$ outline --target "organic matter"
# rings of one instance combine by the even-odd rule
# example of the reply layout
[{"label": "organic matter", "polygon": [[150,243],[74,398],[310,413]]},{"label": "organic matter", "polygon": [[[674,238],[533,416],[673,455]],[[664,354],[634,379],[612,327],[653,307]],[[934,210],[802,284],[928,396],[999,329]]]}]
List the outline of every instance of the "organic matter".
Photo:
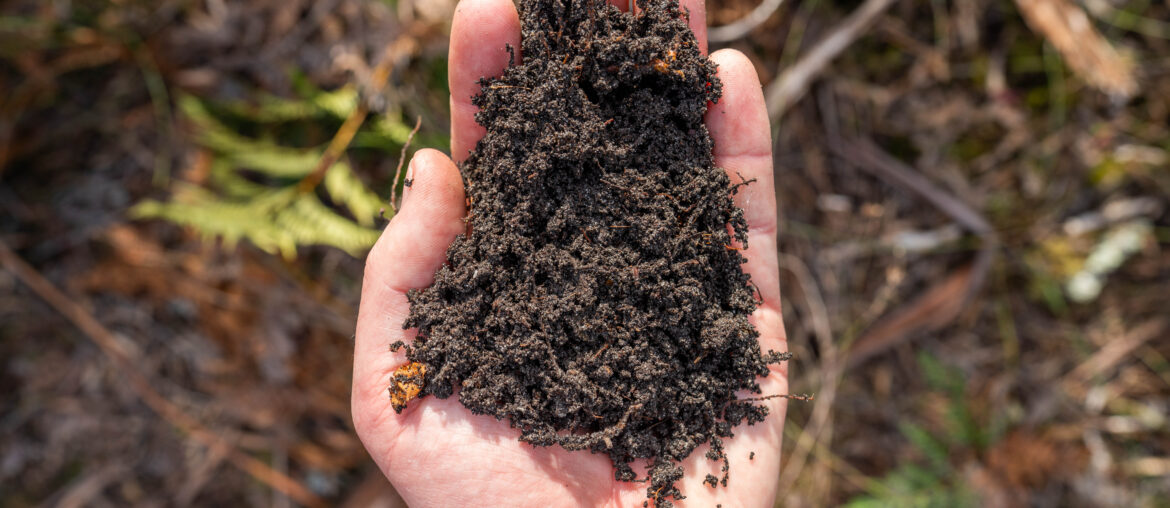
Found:
[{"label": "organic matter", "polygon": [[[684,474],[678,463],[704,442],[712,444],[708,459],[724,461],[723,477],[707,476],[710,484],[726,483],[729,466],[721,446],[737,424],[762,422],[768,411],[755,400],[737,398],[736,391],[760,392],[757,380],[785,355],[762,352],[748,317],[757,306],[756,293],[743,269],[747,223],[731,196],[750,181],[730,177],[713,163],[711,138],[702,120],[709,102],[721,98],[715,66],[701,53],[676,0],[642,0],[636,15],[622,12],[601,0],[522,0],[522,49],[500,78],[482,80],[477,121],[488,130],[461,168],[469,197],[468,233],[454,240],[432,286],[409,293],[411,308],[405,327],[418,327],[417,340],[404,347],[410,363],[395,376],[394,407],[401,411],[413,397],[454,395],[471,411],[507,420],[529,444],[608,454],[619,481],[648,481],[647,496],[659,507],[683,496],[675,484]],[[650,459],[648,479],[639,480],[630,464],[637,459]]]}]

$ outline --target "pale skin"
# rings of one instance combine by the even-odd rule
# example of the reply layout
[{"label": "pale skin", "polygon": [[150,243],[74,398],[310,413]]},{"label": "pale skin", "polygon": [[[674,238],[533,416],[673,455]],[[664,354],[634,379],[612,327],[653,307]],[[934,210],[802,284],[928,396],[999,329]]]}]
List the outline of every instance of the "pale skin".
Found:
[{"label": "pale skin", "polygon": [[[470,414],[454,396],[443,401],[432,396],[413,401],[400,415],[392,409],[388,392],[393,372],[407,362],[402,352],[390,352],[390,343],[413,340],[417,331],[401,329],[409,309],[406,291],[429,286],[445,259],[445,251],[455,237],[465,231],[465,193],[456,162],[464,159],[485,131],[473,121],[476,108],[471,102],[481,76],[499,74],[509,63],[505,43],[519,48],[520,22],[512,0],[462,0],[456,9],[450,43],[451,141],[454,160],[435,150],[418,151],[407,170],[414,184],[404,191],[401,208],[368,256],[356,333],[352,410],[355,427],[369,453],[406,502],[413,507],[472,506],[545,507],[572,506],[640,506],[647,498],[646,483],[616,482],[610,458],[582,451],[568,452],[558,447],[536,447],[517,441],[519,432],[490,416]],[[723,98],[710,108],[705,120],[713,139],[716,165],[726,170],[733,182],[753,178],[758,181],[741,189],[734,199],[745,211],[750,231],[744,269],[759,288],[763,302],[751,317],[763,351],[787,351],[781,312],[776,243],[776,211],[769,123],[758,77],[748,58],[732,49],[711,53],[723,85]],[[771,507],[776,493],[786,400],[775,398],[765,401],[771,413],[764,423],[735,428],[735,437],[724,442],[732,471],[727,486],[711,487],[702,483],[707,474],[721,475],[721,463],[706,460],[704,445],[682,463],[687,476],[677,485],[687,498],[676,506]],[[706,51],[705,7],[702,0],[682,0],[702,49]],[[788,394],[787,367],[781,363],[759,382],[764,394]],[[640,476],[645,474],[645,463],[634,465]],[[611,2],[626,10],[626,1]]]}]

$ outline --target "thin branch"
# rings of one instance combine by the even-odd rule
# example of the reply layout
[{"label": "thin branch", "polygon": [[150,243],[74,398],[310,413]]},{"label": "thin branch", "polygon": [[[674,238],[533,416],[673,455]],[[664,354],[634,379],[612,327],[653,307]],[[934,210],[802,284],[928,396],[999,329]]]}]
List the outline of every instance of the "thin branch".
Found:
[{"label": "thin branch", "polygon": [[[392,190],[396,187],[401,175],[402,169],[405,162],[406,153],[409,148],[414,137],[420,129],[421,125],[421,117],[417,117],[416,124],[408,136],[400,152],[400,157],[397,166],[394,178],[392,181]],[[390,200],[391,212],[396,216],[399,205],[395,205],[395,198],[392,193]],[[411,186],[412,182],[408,181],[403,183],[404,189]]]},{"label": "thin branch", "polygon": [[708,32],[708,38],[710,42],[722,43],[737,40],[745,36],[768,19],[783,4],[784,0],[763,0],[755,9],[741,19],[726,25],[710,28]]},{"label": "thin branch", "polygon": [[[301,180],[296,187],[301,194],[313,191],[323,180],[328,171],[346,151],[370,112],[369,104],[364,100],[359,100],[358,104],[334,136],[312,172]],[[371,81],[371,93],[381,93],[388,82],[397,60],[402,56],[417,51],[419,44],[414,34],[408,32],[401,35],[390,44],[374,72]]]},{"label": "thin branch", "polygon": [[911,191],[926,200],[967,229],[982,236],[992,234],[994,229],[985,218],[968,205],[936,185],[926,178],[920,172],[887,153],[869,140],[858,140],[836,139],[827,143],[832,152],[863,171],[888,182]]},{"label": "thin branch", "polygon": [[867,0],[863,4],[798,62],[775,79],[765,90],[769,116],[775,121],[793,104],[805,94],[811,82],[838,56],[866,31],[870,24],[892,4],[894,0]]}]

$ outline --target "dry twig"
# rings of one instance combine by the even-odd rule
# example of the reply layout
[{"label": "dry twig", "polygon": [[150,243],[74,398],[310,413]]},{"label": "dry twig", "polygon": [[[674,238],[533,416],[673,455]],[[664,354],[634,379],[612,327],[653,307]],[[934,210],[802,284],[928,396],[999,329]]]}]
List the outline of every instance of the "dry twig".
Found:
[{"label": "dry twig", "polygon": [[710,28],[708,32],[708,38],[710,42],[720,43],[733,41],[741,38],[766,21],[783,4],[784,0],[764,0],[747,15],[736,21],[726,25]]},{"label": "dry twig", "polygon": [[[355,108],[334,136],[313,171],[298,183],[298,190],[302,193],[310,192],[318,186],[334,163],[342,156],[351,143],[370,112],[370,105],[364,100],[359,102]],[[401,35],[390,44],[378,65],[373,72],[371,93],[379,93],[386,85],[397,61],[404,56],[416,52],[419,48],[419,43],[415,34],[408,32]]]},{"label": "dry twig", "polygon": [[[400,158],[398,162],[392,186],[396,186],[401,176],[402,169],[405,162],[406,154],[414,137],[421,127],[422,118],[418,116],[416,124],[408,136],[400,152]],[[392,195],[389,203],[391,207],[392,213],[396,215],[400,204],[396,206],[394,196]],[[410,187],[412,182],[404,182],[404,187]]]},{"label": "dry twig", "polygon": [[790,68],[783,71],[765,90],[765,95],[768,106],[769,115],[775,122],[793,104],[805,94],[811,82],[838,56],[866,31],[872,22],[892,4],[894,0],[868,0],[833,30],[831,34],[820,42],[805,56]]},{"label": "dry twig", "polygon": [[1015,0],[1030,27],[1045,37],[1056,49],[1071,69],[1089,84],[1102,91],[1117,96],[1127,98],[1137,94],[1138,84],[1134,75],[1134,61],[1118,51],[1094,28],[1090,19],[1080,7],[1067,0]]}]

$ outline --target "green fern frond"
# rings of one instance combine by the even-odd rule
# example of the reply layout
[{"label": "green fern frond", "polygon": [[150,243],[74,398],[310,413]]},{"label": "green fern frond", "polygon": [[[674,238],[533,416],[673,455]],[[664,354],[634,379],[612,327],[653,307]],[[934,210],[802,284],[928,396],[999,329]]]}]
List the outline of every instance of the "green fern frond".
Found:
[{"label": "green fern frond", "polygon": [[243,239],[247,239],[266,252],[292,258],[295,254],[295,243],[289,234],[277,227],[272,219],[275,210],[287,206],[290,196],[287,191],[270,192],[253,200],[241,202],[222,200],[210,192],[192,185],[179,184],[172,202],[162,202],[148,200],[131,208],[131,216],[140,219],[157,218],[194,229],[208,241],[221,240],[226,248],[233,248]]},{"label": "green fern frond", "polygon": [[[362,181],[346,161],[335,162],[325,173],[320,189],[303,190],[297,185],[319,165],[325,145],[312,148],[291,148],[266,139],[256,139],[239,134],[215,113],[227,111],[249,122],[265,124],[318,118],[324,116],[345,117],[357,106],[357,94],[351,87],[333,92],[313,93],[311,99],[300,101],[270,98],[263,99],[256,112],[243,105],[217,106],[213,108],[191,96],[178,97],[178,107],[196,128],[198,143],[213,152],[214,158],[205,187],[177,183],[170,201],[144,201],[131,210],[132,217],[143,219],[161,219],[193,229],[209,241],[220,241],[227,249],[247,240],[266,252],[294,258],[299,245],[329,245],[358,257],[375,243],[381,232],[373,227],[386,202]],[[411,129],[398,120],[382,117],[369,122],[359,133],[388,153],[408,138]],[[322,197],[351,214],[352,220],[322,202]]]},{"label": "green fern frond", "polygon": [[320,158],[323,148],[307,149],[297,149],[278,146],[272,142],[253,140],[240,136],[214,118],[203,103],[191,96],[180,97],[179,105],[186,116],[199,127],[198,143],[216,152],[224,159],[239,167],[249,169],[275,178],[299,178],[311,173]]},{"label": "green fern frond", "polygon": [[145,201],[131,209],[132,217],[142,219],[156,218],[189,227],[199,232],[208,241],[220,240],[226,248],[233,248],[242,240],[249,241],[264,251],[290,259],[295,258],[297,245],[323,245],[335,247],[357,256],[372,246],[380,234],[378,230],[361,226],[333,212],[311,193],[300,193],[295,187],[267,192],[248,201],[235,201],[225,200],[204,189],[189,185],[181,185],[171,202]]},{"label": "green fern frond", "polygon": [[359,98],[355,87],[349,86],[333,91],[322,91],[314,89],[302,100],[293,100],[266,94],[260,97],[256,104],[241,102],[226,104],[225,109],[232,114],[262,123],[280,123],[309,120],[325,117],[331,117],[335,119],[344,119],[357,107]]},{"label": "green fern frond", "polygon": [[275,224],[291,236],[296,245],[326,245],[339,248],[355,256],[359,256],[374,245],[380,235],[380,230],[363,227],[336,214],[311,195],[303,195],[293,202],[292,206],[280,209],[275,218]]},{"label": "green fern frond", "polygon": [[323,185],[329,196],[336,202],[345,206],[360,225],[368,227],[373,225],[379,213],[385,206],[385,202],[361,181],[348,164],[342,163],[337,163],[326,173]]}]

